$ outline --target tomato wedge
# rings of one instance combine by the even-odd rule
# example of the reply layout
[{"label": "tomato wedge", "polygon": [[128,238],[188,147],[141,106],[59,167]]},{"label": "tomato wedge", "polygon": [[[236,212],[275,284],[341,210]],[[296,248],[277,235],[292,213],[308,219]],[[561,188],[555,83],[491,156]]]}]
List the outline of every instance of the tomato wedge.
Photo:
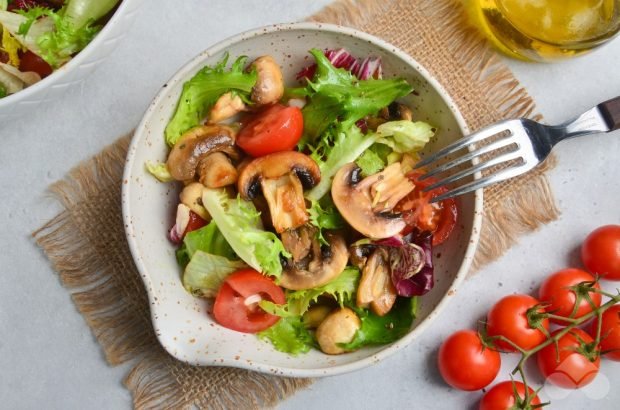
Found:
[{"label": "tomato wedge", "polygon": [[243,269],[233,273],[227,277],[219,290],[215,300],[213,313],[217,322],[224,327],[244,333],[255,333],[271,327],[278,321],[279,317],[266,312],[257,305],[260,300],[268,300],[277,304],[285,304],[285,297],[283,291],[270,279],[252,269]]},{"label": "tomato wedge", "polygon": [[450,198],[437,203],[430,203],[431,199],[447,192],[447,187],[440,187],[427,192],[423,192],[424,189],[438,181],[431,177],[421,181],[418,179],[424,174],[417,172],[410,172],[406,175],[415,185],[415,189],[398,203],[394,210],[402,213],[407,226],[402,233],[405,235],[416,229],[422,232],[431,232],[433,236],[432,243],[434,247],[444,242],[449,236],[453,230],[456,224],[458,213],[456,203],[454,199]]},{"label": "tomato wedge", "polygon": [[253,157],[263,156],[271,153],[290,150],[294,149],[302,135],[303,129],[303,116],[300,108],[276,104],[259,113],[244,126],[238,134],[236,142],[239,147],[248,154]]}]

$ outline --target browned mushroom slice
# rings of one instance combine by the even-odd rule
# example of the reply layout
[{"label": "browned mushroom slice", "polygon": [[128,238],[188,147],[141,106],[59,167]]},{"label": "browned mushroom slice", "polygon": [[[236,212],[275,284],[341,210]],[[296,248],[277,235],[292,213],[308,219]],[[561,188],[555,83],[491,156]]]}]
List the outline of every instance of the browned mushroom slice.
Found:
[{"label": "browned mushroom slice", "polygon": [[348,253],[345,241],[340,235],[329,233],[325,235],[330,246],[322,247],[315,238],[313,241],[311,253],[311,258],[306,264],[302,263],[286,263],[279,283],[282,287],[293,290],[302,290],[324,285],[341,274],[347,265],[348,257]]},{"label": "browned mushroom slice", "polygon": [[235,160],[239,158],[239,154],[235,147],[235,132],[232,128],[222,125],[206,125],[194,127],[182,135],[172,149],[167,160],[167,167],[172,177],[177,180],[185,181],[194,179],[198,170],[205,173],[210,171],[205,167],[199,167],[200,163],[210,155],[216,152],[220,152]]},{"label": "browned mushroom slice", "polygon": [[380,173],[372,175],[362,180],[360,175],[361,171],[354,162],[342,167],[336,174],[333,181],[331,191],[334,203],[343,217],[353,228],[367,237],[375,239],[387,238],[396,235],[406,227],[401,215],[392,212],[394,206],[405,196],[413,190],[414,186],[402,173],[399,163],[393,164]]},{"label": "browned mushroom slice", "polygon": [[309,225],[304,225],[299,228],[286,230],[281,235],[281,239],[284,247],[291,255],[293,263],[297,263],[301,261],[309,255],[311,251],[313,242],[315,240],[318,229]]},{"label": "browned mushroom slice", "polygon": [[274,228],[279,233],[299,227],[308,221],[308,216],[303,195],[303,189],[310,189],[320,181],[320,171],[318,165],[309,157],[301,153],[293,151],[284,151],[270,154],[253,160],[240,171],[237,183],[238,191],[243,199],[252,200],[262,191],[263,195],[267,200]]},{"label": "browned mushroom slice", "polygon": [[208,117],[208,123],[213,124],[223,121],[232,117],[240,112],[244,111],[246,107],[243,101],[239,95],[228,92],[219,97],[217,101],[211,110]]},{"label": "browned mushroom slice", "polygon": [[341,354],[347,352],[341,345],[351,342],[357,332],[361,327],[361,321],[354,311],[345,307],[337,309],[328,315],[320,324],[316,332],[316,339],[322,351],[328,354]]},{"label": "browned mushroom slice", "polygon": [[387,107],[381,110],[380,114],[382,118],[389,121],[402,120],[412,121],[413,117],[411,109],[407,106],[401,103],[393,102]]},{"label": "browned mushroom slice", "polygon": [[356,303],[358,307],[368,308],[369,304],[373,312],[380,316],[387,314],[391,309],[395,302],[397,297],[396,289],[392,283],[388,264],[389,256],[387,250],[383,248],[378,248],[371,254],[362,270],[362,275],[356,295]]},{"label": "browned mushroom slice", "polygon": [[199,180],[202,184],[209,188],[221,188],[236,183],[238,176],[237,170],[228,157],[222,152],[213,152],[200,161],[197,172],[200,177]]},{"label": "browned mushroom slice", "polygon": [[264,105],[276,103],[281,99],[284,93],[284,85],[283,76],[280,67],[272,57],[267,55],[258,58],[249,66],[257,71],[257,80],[255,85],[252,90],[251,97],[252,101],[259,105]]}]

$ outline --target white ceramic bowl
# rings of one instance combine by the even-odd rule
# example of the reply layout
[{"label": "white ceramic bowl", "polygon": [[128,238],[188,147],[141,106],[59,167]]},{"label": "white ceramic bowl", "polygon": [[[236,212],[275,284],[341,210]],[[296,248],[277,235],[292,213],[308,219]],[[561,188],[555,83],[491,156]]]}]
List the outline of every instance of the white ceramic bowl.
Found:
[{"label": "white ceramic bowl", "polygon": [[180,69],[155,98],[137,129],[129,150],[125,171],[122,200],[124,220],[129,246],[148,293],[154,327],[160,342],[169,353],[180,360],[196,365],[237,367],[287,376],[317,376],[332,375],[359,369],[377,362],[405,347],[427,328],[452,296],[468,271],[478,239],[481,219],[482,201],[481,193],[464,196],[459,200],[460,218],[455,234],[436,251],[436,284],[433,290],[422,298],[419,315],[408,334],[395,343],[331,357],[316,350],[296,357],[276,351],[272,346],[253,335],[240,333],[219,326],[207,313],[208,304],[206,300],[193,297],[184,290],[180,278],[180,270],[174,256],[174,248],[165,236],[172,223],[178,199],[178,191],[173,185],[160,183],[145,172],[145,160],[165,160],[168,150],[164,141],[163,131],[174,110],[184,82],[191,78],[201,67],[218,61],[227,50],[232,58],[247,54],[251,59],[269,53],[281,64],[287,83],[292,85],[295,72],[313,60],[307,52],[312,47],[325,48],[344,47],[357,56],[381,56],[385,75],[405,77],[415,88],[418,93],[407,98],[416,116],[438,127],[438,136],[427,147],[432,150],[460,137],[467,130],[464,121],[448,95],[426,70],[410,57],[395,47],[365,33],[338,26],[310,23],[300,23],[266,27],[235,36],[209,48]]},{"label": "white ceramic bowl", "polygon": [[82,83],[94,70],[100,66],[107,57],[117,46],[123,40],[144,0],[122,0],[117,10],[101,31],[88,46],[62,67],[41,81],[15,94],[0,99],[0,123],[28,114],[33,112],[38,105],[56,99],[69,88]]}]

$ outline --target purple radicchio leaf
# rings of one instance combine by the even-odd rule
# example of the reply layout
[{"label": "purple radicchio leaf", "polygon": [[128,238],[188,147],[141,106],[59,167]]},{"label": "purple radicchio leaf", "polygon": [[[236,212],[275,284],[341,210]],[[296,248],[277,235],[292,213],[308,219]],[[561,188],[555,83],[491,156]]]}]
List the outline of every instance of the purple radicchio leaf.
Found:
[{"label": "purple radicchio leaf", "polygon": [[[367,57],[360,61],[353,56],[344,48],[327,50],[323,53],[336,68],[342,68],[350,72],[360,80],[365,80],[373,78],[378,79],[382,78],[382,63],[380,58],[376,57]],[[299,80],[305,78],[312,78],[316,70],[316,64],[313,64],[301,70],[295,77]]]},{"label": "purple radicchio leaf", "polygon": [[398,247],[392,247],[389,252],[390,256],[390,261],[392,281],[397,291],[398,295],[407,297],[424,295],[430,291],[434,285],[434,271],[432,261],[432,235],[411,235],[403,238],[402,246]]}]

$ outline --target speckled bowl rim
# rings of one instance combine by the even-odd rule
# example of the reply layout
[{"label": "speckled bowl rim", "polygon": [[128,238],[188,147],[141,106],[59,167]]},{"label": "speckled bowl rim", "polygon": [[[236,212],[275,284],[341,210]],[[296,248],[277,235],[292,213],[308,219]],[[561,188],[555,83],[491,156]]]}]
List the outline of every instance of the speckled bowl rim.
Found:
[{"label": "speckled bowl rim", "polygon": [[[469,130],[463,117],[450,96],[434,77],[413,58],[393,45],[369,34],[347,27],[337,25],[311,22],[277,24],[250,30],[228,38],[210,47],[195,57],[176,72],[160,91],[146,111],[136,130],[129,147],[124,173],[123,180],[132,181],[131,172],[139,140],[148,134],[145,131],[155,109],[161,104],[168,93],[167,85],[181,81],[208,56],[219,53],[231,45],[253,37],[280,31],[295,30],[324,31],[348,35],[375,45],[387,53],[392,54],[401,59],[419,73],[438,93],[445,102],[456,120],[463,135],[469,134]],[[482,189],[474,192],[474,213],[471,231],[464,257],[459,269],[446,293],[427,317],[405,336],[386,348],[365,358],[349,363],[326,368],[306,369],[273,365],[253,361],[249,363],[237,361],[230,358],[224,358],[218,362],[218,366],[227,366],[292,377],[321,377],[341,374],[358,370],[379,362],[407,346],[428,328],[456,293],[457,289],[466,277],[472,263],[479,240],[482,219],[483,201]],[[154,288],[147,270],[138,255],[138,248],[131,218],[130,195],[133,184],[129,183],[122,186],[122,210],[126,236],[132,256],[143,281],[149,297],[152,321],[155,328],[160,329],[151,290]],[[169,354],[182,361],[186,361],[168,350]],[[163,346],[161,335],[157,333],[158,339]]]},{"label": "speckled bowl rim", "polygon": [[[67,63],[42,80],[16,93],[0,99],[0,110],[6,107],[16,103],[20,100],[25,100],[47,87],[49,87],[58,82],[63,78],[70,74],[82,64],[91,54],[95,53],[99,45],[108,40],[107,33],[112,30],[114,25],[123,18],[127,9],[131,7],[132,0],[123,0],[116,11],[95,38],[81,51]],[[98,64],[102,63],[99,60]]]}]

